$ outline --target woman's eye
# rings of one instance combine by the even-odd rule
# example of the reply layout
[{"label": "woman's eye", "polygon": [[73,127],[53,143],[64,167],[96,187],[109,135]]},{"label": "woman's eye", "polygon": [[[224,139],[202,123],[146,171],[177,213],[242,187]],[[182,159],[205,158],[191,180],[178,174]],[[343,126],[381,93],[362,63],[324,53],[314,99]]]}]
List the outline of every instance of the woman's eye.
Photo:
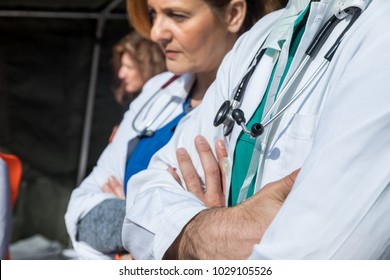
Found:
[{"label": "woman's eye", "polygon": [[150,24],[153,25],[155,20],[156,15],[155,11],[151,10],[148,12],[148,16]]},{"label": "woman's eye", "polygon": [[170,12],[168,15],[168,16],[177,21],[183,21],[188,18],[187,17],[186,15],[185,15],[173,12]]}]

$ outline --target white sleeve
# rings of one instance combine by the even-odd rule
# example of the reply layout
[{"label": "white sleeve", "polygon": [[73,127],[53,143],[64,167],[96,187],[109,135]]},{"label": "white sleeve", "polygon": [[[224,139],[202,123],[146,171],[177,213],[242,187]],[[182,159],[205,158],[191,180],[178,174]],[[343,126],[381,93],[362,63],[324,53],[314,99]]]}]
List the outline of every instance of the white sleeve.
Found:
[{"label": "white sleeve", "polygon": [[113,140],[105,149],[101,155],[95,167],[85,180],[72,192],[65,217],[66,227],[74,248],[79,258],[94,259],[103,259],[112,258],[112,256],[106,256],[95,250],[87,244],[83,242],[78,242],[76,238],[78,222],[90,212],[93,208],[104,200],[114,198],[114,195],[102,192],[102,186],[106,183],[109,176],[115,176],[120,182],[124,182],[124,175],[128,141],[136,136],[137,132],[132,129],[132,122],[139,109],[151,95],[155,93],[155,88],[161,86],[161,81],[165,81],[173,74],[169,73],[164,73],[145,84],[143,91],[130,105],[129,109],[125,114],[120,124]]},{"label": "white sleeve", "polygon": [[104,200],[116,197],[111,194],[104,193],[101,188],[106,183],[109,176],[114,176],[123,183],[124,163],[126,154],[127,142],[128,138],[124,136],[128,119],[132,115],[131,112],[127,112],[123,121],[122,122],[112,143],[108,145],[101,155],[96,165],[93,170],[85,180],[81,184],[81,185],[72,192],[65,217],[66,227],[74,248],[79,258],[93,259],[112,258],[108,256],[105,257],[102,253],[98,252],[84,242],[80,242],[76,240],[77,229],[79,221],[87,215],[93,208]]},{"label": "white sleeve", "polygon": [[390,34],[379,30],[390,23],[371,25],[377,17],[371,13],[369,32],[358,29],[359,36],[353,37],[345,46],[341,45],[340,49],[343,53],[337,62],[333,79],[329,85],[329,95],[320,118],[312,149],[298,177],[293,189],[260,243],[254,247],[250,259],[375,259],[390,258],[390,171],[389,167],[390,157],[390,58],[385,49],[390,43]]},{"label": "white sleeve", "polygon": [[200,211],[206,208],[204,204],[178,184],[166,170],[168,166],[178,167],[176,159],[176,148],[185,147],[190,154],[199,175],[203,177],[200,161],[194,145],[194,138],[198,135],[203,135],[213,147],[216,140],[223,138],[221,128],[213,127],[213,119],[218,106],[228,99],[228,84],[225,78],[229,70],[230,60],[229,55],[224,61],[218,76],[219,83],[214,83],[207,92],[201,104],[181,121],[169,143],[164,147],[153,157],[148,169],[133,176],[128,183],[126,214],[122,235],[124,246],[137,259],[161,259],[166,251],[181,231],[185,224]]},{"label": "white sleeve", "polygon": [[204,204],[180,186],[166,170],[168,165],[177,168],[176,149],[183,146],[188,151],[200,177],[204,181],[204,172],[201,166],[200,160],[193,141],[198,134],[205,137],[214,151],[214,143],[223,138],[222,125],[217,128],[213,126],[214,117],[222,103],[230,99],[231,95],[245,74],[246,70],[260,45],[264,41],[270,27],[280,14],[278,11],[265,17],[260,21],[251,30],[240,37],[233,48],[224,58],[219,68],[215,82],[210,86],[203,99],[202,103],[181,121],[170,142],[153,157],[148,169],[132,177],[127,188],[126,214],[122,234],[123,246],[137,259],[161,259],[166,251],[179,234],[183,228],[197,213],[206,208]]}]

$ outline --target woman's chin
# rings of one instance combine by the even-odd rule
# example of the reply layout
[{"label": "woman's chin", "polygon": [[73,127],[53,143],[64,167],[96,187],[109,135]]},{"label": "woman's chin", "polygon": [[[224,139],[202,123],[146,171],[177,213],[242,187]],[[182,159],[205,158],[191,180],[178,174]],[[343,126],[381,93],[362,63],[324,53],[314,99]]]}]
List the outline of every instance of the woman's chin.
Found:
[{"label": "woman's chin", "polygon": [[187,66],[183,63],[179,63],[175,61],[168,61],[170,60],[166,61],[166,65],[168,70],[173,73],[177,75],[181,75],[190,72],[190,71],[189,67],[185,67]]}]

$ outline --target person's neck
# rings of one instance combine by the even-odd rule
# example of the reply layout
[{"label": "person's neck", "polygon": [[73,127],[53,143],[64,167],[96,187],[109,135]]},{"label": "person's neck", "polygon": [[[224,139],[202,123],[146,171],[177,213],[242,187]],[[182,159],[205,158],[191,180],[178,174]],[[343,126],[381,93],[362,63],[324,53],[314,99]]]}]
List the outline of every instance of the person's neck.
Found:
[{"label": "person's neck", "polygon": [[196,80],[194,85],[191,91],[191,105],[192,107],[196,107],[202,100],[207,90],[212,83],[215,79],[216,75],[216,71],[211,73],[201,73],[196,74]]}]

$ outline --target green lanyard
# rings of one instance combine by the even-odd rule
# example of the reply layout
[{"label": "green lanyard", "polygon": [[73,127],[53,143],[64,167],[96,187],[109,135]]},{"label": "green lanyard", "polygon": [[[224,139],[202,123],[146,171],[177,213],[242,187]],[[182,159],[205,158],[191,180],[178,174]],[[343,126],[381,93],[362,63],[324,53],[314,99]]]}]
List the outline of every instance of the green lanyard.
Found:
[{"label": "green lanyard", "polygon": [[[229,207],[237,204],[240,191],[247,176],[247,173],[250,166],[252,155],[254,152],[256,139],[251,139],[251,137],[245,133],[241,132],[237,140],[236,146],[234,154],[233,165],[231,179],[231,184],[228,202]],[[292,41],[290,48],[286,65],[278,86],[278,92],[284,80],[286,76],[293,60],[295,54],[297,50],[305,29],[305,17],[308,13],[309,8],[306,8],[297,19],[294,24],[294,29]],[[255,123],[262,118],[269,93],[277,67],[277,62],[274,67],[265,93],[261,102],[246,126],[250,127]],[[254,194],[256,177],[256,173],[250,183],[247,193],[246,198],[248,198]]]}]

